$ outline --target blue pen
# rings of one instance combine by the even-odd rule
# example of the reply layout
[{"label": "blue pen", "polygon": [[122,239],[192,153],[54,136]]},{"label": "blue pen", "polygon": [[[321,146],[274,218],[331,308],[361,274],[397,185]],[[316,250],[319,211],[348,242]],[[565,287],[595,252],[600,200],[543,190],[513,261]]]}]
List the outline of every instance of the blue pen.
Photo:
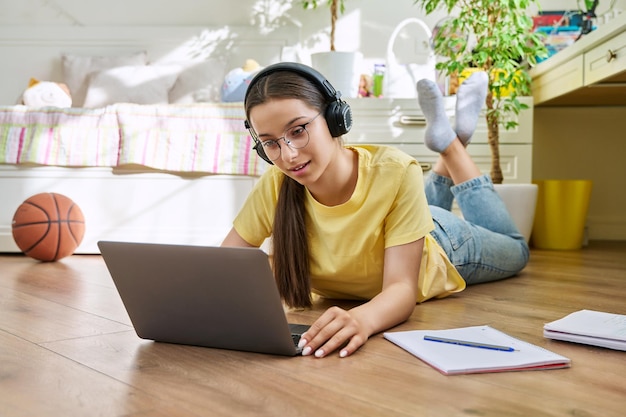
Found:
[{"label": "blue pen", "polygon": [[471,347],[502,351],[511,352],[516,350],[513,347],[496,345],[474,342],[454,339],[452,339],[426,335],[423,340],[429,341],[445,343]]}]

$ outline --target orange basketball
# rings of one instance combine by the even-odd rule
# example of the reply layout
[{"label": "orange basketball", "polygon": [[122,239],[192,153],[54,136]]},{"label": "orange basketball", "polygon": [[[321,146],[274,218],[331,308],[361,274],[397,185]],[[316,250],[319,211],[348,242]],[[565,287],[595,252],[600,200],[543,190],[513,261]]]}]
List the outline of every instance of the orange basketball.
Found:
[{"label": "orange basketball", "polygon": [[55,193],[41,193],[33,196],[24,201],[17,209],[12,222],[12,233],[15,241],[20,250],[30,257],[42,261],[55,261],[73,254],[75,250],[80,244],[83,238],[85,229],[84,217],[80,208],[69,198],[63,195]]}]

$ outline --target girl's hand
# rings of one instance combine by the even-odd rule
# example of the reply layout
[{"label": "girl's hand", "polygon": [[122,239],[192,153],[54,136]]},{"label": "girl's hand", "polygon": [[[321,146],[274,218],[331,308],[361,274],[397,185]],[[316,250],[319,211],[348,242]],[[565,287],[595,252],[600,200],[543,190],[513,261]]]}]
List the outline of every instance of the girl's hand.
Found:
[{"label": "girl's hand", "polygon": [[299,347],[303,348],[302,355],[307,356],[312,354],[316,357],[320,358],[326,356],[340,347],[339,357],[345,357],[353,353],[366,342],[369,336],[363,326],[351,312],[335,306],[328,309],[314,322],[308,331],[303,334],[300,340]]},{"label": "girl's hand", "polygon": [[418,280],[424,242],[424,238],[404,245],[393,246],[385,249],[385,253],[382,291],[369,301],[353,308],[348,311],[338,307],[332,307],[325,311],[302,336],[299,346],[303,349],[302,355],[306,356],[311,354],[321,358],[340,348],[339,357],[349,356],[364,344],[371,335],[390,328],[408,319],[415,307],[418,291]]}]

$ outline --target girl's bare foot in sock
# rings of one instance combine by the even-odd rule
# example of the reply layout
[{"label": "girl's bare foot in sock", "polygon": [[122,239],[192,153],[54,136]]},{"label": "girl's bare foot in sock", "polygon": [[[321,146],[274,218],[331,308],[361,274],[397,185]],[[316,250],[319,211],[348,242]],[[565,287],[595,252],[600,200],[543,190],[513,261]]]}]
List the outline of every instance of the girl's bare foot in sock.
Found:
[{"label": "girl's bare foot in sock", "polygon": [[457,91],[456,98],[455,125],[454,131],[464,145],[467,146],[470,142],[476,127],[481,108],[483,107],[487,93],[488,83],[488,77],[486,72],[485,71],[475,72],[462,82]]},{"label": "girl's bare foot in sock", "polygon": [[427,121],[427,125],[424,138],[425,144],[430,150],[441,153],[456,139],[457,135],[452,128],[445,111],[445,107],[440,89],[436,83],[428,79],[423,79],[417,82],[418,101]]}]

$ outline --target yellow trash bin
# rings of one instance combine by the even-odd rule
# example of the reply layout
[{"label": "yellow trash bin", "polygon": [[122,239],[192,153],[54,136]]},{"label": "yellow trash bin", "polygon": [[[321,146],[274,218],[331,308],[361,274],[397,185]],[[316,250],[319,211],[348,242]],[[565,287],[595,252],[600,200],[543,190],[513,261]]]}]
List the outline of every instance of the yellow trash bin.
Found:
[{"label": "yellow trash bin", "polygon": [[588,210],[592,187],[592,181],[588,180],[537,180],[532,182],[538,185],[538,191],[536,211],[531,238],[531,245],[536,248],[547,249],[559,249],[563,250],[580,249],[583,243],[585,226]]}]

